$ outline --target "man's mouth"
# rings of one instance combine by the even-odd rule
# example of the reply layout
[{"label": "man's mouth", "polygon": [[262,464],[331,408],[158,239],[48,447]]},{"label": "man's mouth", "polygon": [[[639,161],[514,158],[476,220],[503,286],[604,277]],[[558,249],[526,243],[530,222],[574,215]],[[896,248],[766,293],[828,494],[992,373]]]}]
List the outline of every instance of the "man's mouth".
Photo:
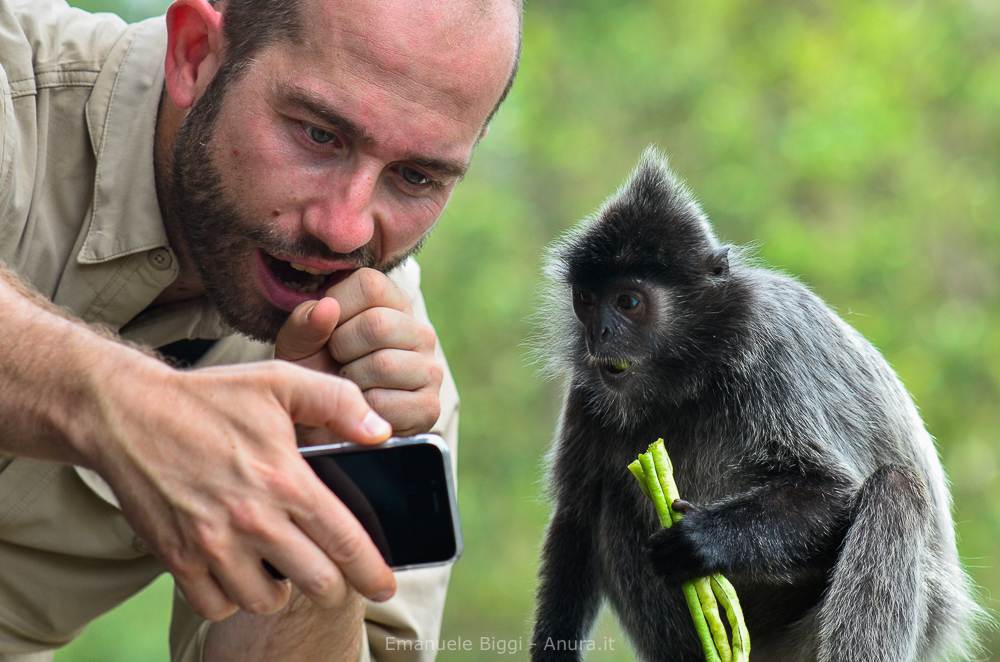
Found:
[{"label": "man's mouth", "polygon": [[346,278],[356,269],[356,265],[345,262],[336,266],[341,268],[320,269],[314,261],[312,266],[289,260],[283,260],[263,251],[258,251],[259,282],[264,294],[274,305],[289,312],[304,301],[321,299],[329,289]]},{"label": "man's mouth", "polygon": [[300,293],[314,293],[326,284],[337,270],[332,269],[326,270],[321,270],[294,262],[284,261],[267,254],[265,260],[272,273],[287,287]]}]

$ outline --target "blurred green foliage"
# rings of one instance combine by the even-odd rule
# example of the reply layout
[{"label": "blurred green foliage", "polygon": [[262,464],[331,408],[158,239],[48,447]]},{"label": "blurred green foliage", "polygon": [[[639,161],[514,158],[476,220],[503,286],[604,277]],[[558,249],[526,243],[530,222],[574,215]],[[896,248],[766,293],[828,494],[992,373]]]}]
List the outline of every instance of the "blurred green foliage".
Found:
[{"label": "blurred green foliage", "polygon": [[[421,256],[427,302],[463,397],[459,487],[466,553],[455,569],[441,638],[472,640],[473,651],[441,654],[441,660],[497,659],[503,642],[521,643],[513,657],[526,659],[538,549],[546,520],[542,460],[558,415],[560,384],[542,382],[526,359],[523,343],[537,298],[542,247],[616,190],[647,144],[658,144],[697,195],[725,240],[756,246],[763,261],[800,277],[882,350],[914,395],[951,476],[961,553],[991,610],[1000,591],[1000,158],[1000,4],[992,0],[845,0],[833,4],[805,0],[706,0],[690,3],[643,0],[534,0],[526,5],[522,68],[513,92],[477,151],[475,162]],[[57,657],[58,661],[166,659],[166,620],[147,631],[140,615],[169,596],[167,579],[103,619]],[[111,9],[133,20],[163,9],[166,2],[79,1],[87,9]],[[615,650],[592,653],[590,660],[633,659],[610,617],[603,618],[594,639],[616,638]],[[988,658],[1000,652],[1000,641],[987,634]],[[160,652],[143,657],[148,637],[159,642]],[[115,648],[127,634],[130,650]]]}]

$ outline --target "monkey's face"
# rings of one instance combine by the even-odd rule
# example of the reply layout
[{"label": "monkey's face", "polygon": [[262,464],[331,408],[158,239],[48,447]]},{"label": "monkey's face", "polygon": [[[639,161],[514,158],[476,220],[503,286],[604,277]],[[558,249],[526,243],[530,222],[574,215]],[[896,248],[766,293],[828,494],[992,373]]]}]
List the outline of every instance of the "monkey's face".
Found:
[{"label": "monkey's face", "polygon": [[600,288],[574,287],[572,292],[574,312],[581,325],[586,346],[588,366],[599,374],[602,381],[609,385],[621,385],[640,369],[642,364],[649,360],[653,349],[651,341],[657,328],[662,327],[668,302],[665,291],[640,280],[628,279],[615,281]]}]

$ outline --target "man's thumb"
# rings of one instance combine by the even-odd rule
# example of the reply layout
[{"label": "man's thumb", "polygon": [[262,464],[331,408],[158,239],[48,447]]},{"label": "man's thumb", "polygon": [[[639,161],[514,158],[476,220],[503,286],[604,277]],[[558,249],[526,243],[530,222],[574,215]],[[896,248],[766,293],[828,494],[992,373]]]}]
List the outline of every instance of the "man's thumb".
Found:
[{"label": "man's thumb", "polygon": [[326,345],[338,323],[340,314],[340,304],[329,296],[318,301],[305,302],[297,306],[279,332],[275,341],[275,357],[287,361],[297,361],[313,355]]}]

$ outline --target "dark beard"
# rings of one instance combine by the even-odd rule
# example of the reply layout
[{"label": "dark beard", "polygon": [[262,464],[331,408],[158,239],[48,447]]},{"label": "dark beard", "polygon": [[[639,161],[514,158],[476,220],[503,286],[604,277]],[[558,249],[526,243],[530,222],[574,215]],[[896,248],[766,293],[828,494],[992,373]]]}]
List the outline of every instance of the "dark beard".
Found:
[{"label": "dark beard", "polygon": [[247,69],[226,64],[220,69],[202,97],[192,108],[178,131],[169,170],[173,180],[158,187],[161,209],[168,228],[174,227],[197,269],[206,294],[226,324],[241,334],[263,342],[273,342],[290,313],[274,305],[253,286],[256,248],[272,254],[338,261],[347,260],[361,267],[371,267],[387,273],[420,249],[423,239],[404,254],[379,263],[374,247],[370,243],[347,254],[333,252],[316,236],[306,235],[290,240],[269,227],[266,220],[254,222],[227,193],[220,173],[212,161],[210,145],[228,87]]}]

